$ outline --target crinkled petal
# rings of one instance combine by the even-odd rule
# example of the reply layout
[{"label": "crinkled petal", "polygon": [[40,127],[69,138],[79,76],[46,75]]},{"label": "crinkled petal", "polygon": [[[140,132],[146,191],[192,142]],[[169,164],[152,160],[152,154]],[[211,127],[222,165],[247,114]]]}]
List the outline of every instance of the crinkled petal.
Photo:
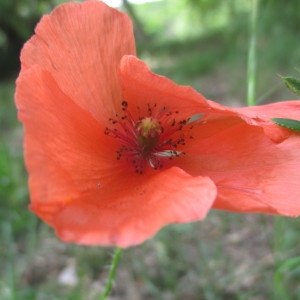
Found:
[{"label": "crinkled petal", "polygon": [[[91,245],[112,245],[124,248],[141,243],[150,238],[160,229],[164,226],[171,223],[184,223],[203,219],[209,210],[216,196],[216,189],[214,183],[208,178],[190,176],[179,168],[174,167],[158,173],[153,176],[136,175],[130,176],[123,176],[123,181],[118,180],[111,182],[110,192],[100,188],[98,192],[72,201],[62,210],[57,214],[51,225],[55,228],[57,233],[63,241]],[[41,208],[37,206],[32,208],[38,213]]]},{"label": "crinkled petal", "polygon": [[264,128],[265,133],[275,141],[280,142],[287,138],[290,134],[290,130],[278,126],[274,126],[274,122],[270,119],[275,118],[286,118],[300,120],[300,101],[282,101],[280,102],[258,106],[244,107],[235,109],[235,111],[253,120],[259,124]]},{"label": "crinkled petal", "polygon": [[[250,125],[260,127],[263,129],[265,135],[269,138],[275,143],[279,143],[289,137],[290,131],[284,128],[277,125],[272,121],[270,116],[265,113],[265,106],[257,106],[255,110],[254,107],[230,108],[225,107],[224,112],[225,110],[228,116],[229,111],[232,116],[237,116]],[[210,102],[211,106],[216,108],[220,108],[220,105],[208,100]],[[207,117],[211,120],[211,115]]]},{"label": "crinkled petal", "polygon": [[245,107],[234,109],[237,111],[252,118],[256,118],[260,116],[264,116],[266,118],[287,118],[291,119],[300,120],[300,101],[298,100],[294,100],[292,101],[283,101],[264,105],[256,106]]},{"label": "crinkled petal", "polygon": [[36,65],[50,72],[62,91],[79,106],[90,113],[98,120],[103,121],[109,115],[114,115],[114,103],[122,100],[121,90],[117,71],[121,57],[125,54],[135,54],[135,47],[132,26],[131,22],[127,15],[109,7],[100,1],[86,1],[82,3],[70,2],[59,6],[49,15],[43,17],[35,30],[35,34],[25,45],[21,53],[22,71]]}]

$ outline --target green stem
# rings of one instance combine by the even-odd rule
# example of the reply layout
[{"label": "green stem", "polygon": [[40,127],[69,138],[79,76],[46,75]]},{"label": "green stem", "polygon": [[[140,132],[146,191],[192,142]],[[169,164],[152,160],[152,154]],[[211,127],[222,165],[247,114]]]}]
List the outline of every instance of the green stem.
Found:
[{"label": "green stem", "polygon": [[256,104],[255,93],[255,87],[256,65],[256,33],[257,35],[256,28],[257,18],[258,4],[259,0],[252,0],[252,11],[250,21],[250,39],[248,56],[247,77],[247,104],[248,106],[252,106]]},{"label": "green stem", "polygon": [[105,287],[105,290],[100,297],[100,300],[105,300],[110,293],[112,288],[114,277],[115,279],[115,275],[117,267],[121,254],[122,250],[120,248],[116,248],[115,252],[114,253],[112,262],[109,273],[108,278],[108,280]]}]

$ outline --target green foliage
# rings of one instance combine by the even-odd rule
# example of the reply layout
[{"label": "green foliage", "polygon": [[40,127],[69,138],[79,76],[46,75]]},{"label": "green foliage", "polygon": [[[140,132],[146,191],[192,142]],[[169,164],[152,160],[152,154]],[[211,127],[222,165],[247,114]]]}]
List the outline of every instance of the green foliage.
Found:
[{"label": "green foliage", "polygon": [[281,78],[285,81],[284,82],[288,89],[297,95],[300,95],[300,81],[298,79],[291,77],[283,77]]},{"label": "green foliage", "polygon": [[[298,120],[289,119],[281,118],[272,118],[272,121],[280,126],[287,128],[294,131],[300,131],[300,121]],[[287,88],[291,91],[297,95],[300,95],[300,81],[297,79],[293,77],[282,77]]]},{"label": "green foliage", "polygon": [[300,280],[300,256],[296,256],[294,257],[287,259],[289,260],[284,261],[280,264],[279,265],[275,273],[274,274],[274,282],[276,299],[292,299],[290,292],[286,287],[287,282],[288,282],[292,277],[294,281]]},{"label": "green foliage", "polygon": [[300,131],[300,121],[298,120],[289,119],[281,118],[272,118],[272,121],[280,126],[290,129],[294,131]]},{"label": "green foliage", "polygon": [[0,0],[0,79],[7,78],[15,74],[19,68],[19,53],[25,41],[33,34],[35,25],[43,14],[48,13],[52,10],[54,6],[65,1],[61,0],[36,0],[32,1],[24,0]]}]

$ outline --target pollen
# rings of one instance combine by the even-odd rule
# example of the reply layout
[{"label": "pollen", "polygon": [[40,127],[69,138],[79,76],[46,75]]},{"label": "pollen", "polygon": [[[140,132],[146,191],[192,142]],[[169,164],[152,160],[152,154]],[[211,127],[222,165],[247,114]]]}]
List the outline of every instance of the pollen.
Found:
[{"label": "pollen", "polygon": [[[128,107],[128,102],[124,100],[121,104],[122,115],[116,114],[114,118],[109,118],[110,126],[105,129],[105,134],[115,138],[120,142],[120,147],[116,153],[116,160],[125,159],[133,165],[136,173],[143,174],[147,165],[156,170],[163,168],[166,160],[170,160],[183,154],[182,147],[186,145],[185,132],[186,128],[189,123],[189,119],[178,119],[179,112],[170,110],[166,107],[159,108],[155,103],[153,106],[148,105],[143,111],[139,106],[136,109],[140,115],[133,117]],[[189,133],[188,139],[191,138]]]},{"label": "pollen", "polygon": [[136,128],[139,133],[141,137],[148,138],[155,138],[159,136],[162,132],[162,130],[161,126],[158,121],[150,117],[145,117],[137,124]]}]

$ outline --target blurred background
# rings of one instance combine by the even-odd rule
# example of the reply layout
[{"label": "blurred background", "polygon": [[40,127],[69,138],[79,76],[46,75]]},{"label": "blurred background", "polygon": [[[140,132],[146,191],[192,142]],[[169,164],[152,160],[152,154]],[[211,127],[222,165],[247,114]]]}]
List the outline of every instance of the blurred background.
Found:
[{"label": "blurred background", "polygon": [[[124,252],[118,269],[114,291],[110,299],[138,300],[145,299],[180,300],[253,299],[257,300],[272,299],[300,299],[300,219],[255,215],[242,215],[212,211],[205,221],[184,225],[174,225],[166,227],[152,240]],[[27,210],[28,200],[27,177],[22,158],[22,129],[17,120],[13,97],[15,80],[19,71],[19,53],[24,42],[33,34],[34,28],[42,14],[49,13],[56,5],[67,1],[55,0],[0,0],[0,224],[0,300],[63,300],[98,299],[105,283],[113,249],[70,245],[59,242],[52,231]],[[129,14],[134,23],[138,54],[154,72],[167,76],[179,84],[190,85],[210,99],[231,106],[246,106],[247,59],[249,40],[249,21],[252,0],[178,0],[138,1],[104,1]],[[296,98],[284,86],[279,75],[298,76],[295,68],[300,66],[300,0],[260,0],[259,4],[257,28],[257,53],[256,96],[258,104]]]}]

